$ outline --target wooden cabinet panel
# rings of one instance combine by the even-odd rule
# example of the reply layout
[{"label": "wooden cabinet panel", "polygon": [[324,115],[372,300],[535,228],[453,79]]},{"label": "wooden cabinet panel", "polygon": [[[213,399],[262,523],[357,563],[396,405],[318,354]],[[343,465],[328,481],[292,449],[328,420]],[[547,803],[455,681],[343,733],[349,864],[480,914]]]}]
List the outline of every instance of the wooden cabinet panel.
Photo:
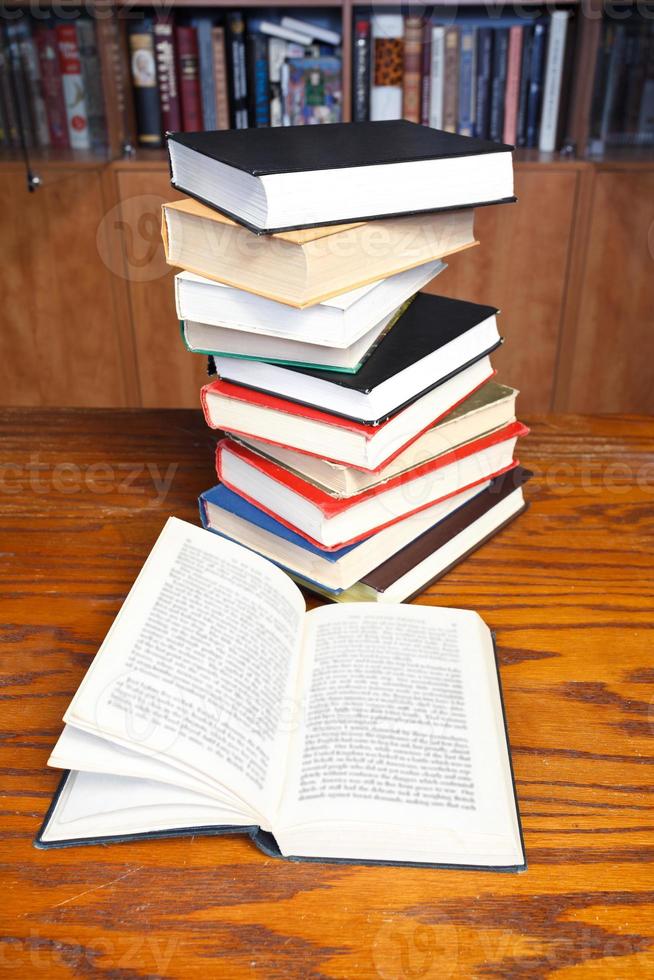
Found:
[{"label": "wooden cabinet panel", "polygon": [[123,274],[127,284],[137,358],[141,403],[145,407],[199,407],[199,389],[206,380],[206,358],[187,352],[180,337],[179,324],[175,310],[173,286],[173,270],[166,266],[160,232],[162,203],[182,196],[171,189],[168,171],[146,169],[117,170],[118,191],[120,199],[120,231],[124,264]]},{"label": "wooden cabinet panel", "polygon": [[0,211],[2,215],[2,262],[0,266],[0,294],[2,298],[0,341],[0,361],[2,365],[2,404],[17,405],[122,406],[126,404],[119,335],[116,326],[110,278],[96,241],[104,213],[100,168],[74,169],[40,167],[42,186],[32,195],[26,191],[24,169],[4,167],[0,184]]},{"label": "wooden cabinet panel", "polygon": [[556,403],[556,410],[587,413],[622,412],[654,413],[654,198],[654,170],[616,169],[598,171],[594,180],[590,214],[585,243],[585,260],[579,283],[573,286],[578,295],[572,317],[566,324],[566,343],[562,351]]},{"label": "wooden cabinet panel", "polygon": [[493,358],[499,379],[520,389],[519,407],[522,414],[549,410],[553,397],[560,324],[564,302],[570,241],[580,169],[564,166],[560,170],[541,167],[537,169],[518,169],[516,173],[516,204],[477,209],[475,220],[475,231],[480,245],[448,259],[448,268],[428,288],[432,292],[496,306],[502,309],[498,324],[506,342]]}]

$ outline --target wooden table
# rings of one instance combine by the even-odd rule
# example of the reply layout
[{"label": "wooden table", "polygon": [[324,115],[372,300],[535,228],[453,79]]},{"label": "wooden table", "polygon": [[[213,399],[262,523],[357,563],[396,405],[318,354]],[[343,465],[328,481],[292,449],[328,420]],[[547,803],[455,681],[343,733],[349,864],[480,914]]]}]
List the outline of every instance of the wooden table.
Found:
[{"label": "wooden table", "polygon": [[0,971],[24,977],[103,976],[120,978],[202,976],[439,978],[457,976],[507,978],[654,977],[653,752],[652,531],[654,508],[654,419],[548,417],[536,418],[520,457],[537,472],[527,491],[533,505],[528,513],[428,593],[420,601],[476,608],[496,631],[530,869],[523,875],[282,863],[266,859],[244,839],[187,839],[43,852],[31,845],[59,776],[45,767],[65,708],[168,514],[196,521],[196,495],[212,483],[213,439],[197,411],[33,411],[0,412],[0,468],[3,710],[0,717],[2,813],[2,878]]}]

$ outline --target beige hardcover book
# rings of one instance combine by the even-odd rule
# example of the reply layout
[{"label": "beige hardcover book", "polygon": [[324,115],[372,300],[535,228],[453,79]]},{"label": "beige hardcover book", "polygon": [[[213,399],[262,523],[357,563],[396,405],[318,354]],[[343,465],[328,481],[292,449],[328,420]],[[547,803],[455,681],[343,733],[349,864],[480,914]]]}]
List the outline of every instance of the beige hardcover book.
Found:
[{"label": "beige hardcover book", "polygon": [[297,308],[312,306],[339,294],[457,252],[475,244],[472,209],[417,215],[370,222],[284,232],[268,236],[258,236],[219,213],[192,199],[163,205],[162,233],[167,263],[188,271]]}]

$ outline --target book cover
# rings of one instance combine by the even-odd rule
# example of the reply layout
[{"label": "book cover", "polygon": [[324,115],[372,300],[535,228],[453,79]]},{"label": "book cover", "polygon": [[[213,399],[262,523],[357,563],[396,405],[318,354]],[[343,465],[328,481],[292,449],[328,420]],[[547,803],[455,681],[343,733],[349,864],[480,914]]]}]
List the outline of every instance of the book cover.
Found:
[{"label": "book cover", "polygon": [[503,137],[505,98],[509,40],[509,27],[500,27],[495,30],[493,53],[493,73],[491,85],[491,99],[489,133],[491,140],[501,141]]},{"label": "book cover", "polygon": [[400,118],[402,114],[403,81],[404,61],[403,55],[404,33],[404,22],[401,14],[390,14],[374,13],[371,25],[373,44],[373,82],[371,91],[370,112],[370,120],[395,120]]},{"label": "book cover", "polygon": [[202,125],[204,129],[213,130],[217,128],[215,81],[213,65],[213,45],[212,36],[213,20],[211,16],[205,15],[194,17],[191,22],[196,31],[198,50],[198,70],[202,110]]},{"label": "book cover", "polygon": [[569,11],[556,11],[551,15],[550,28],[543,92],[543,100],[538,144],[540,152],[553,152],[556,147],[563,75],[569,15]]},{"label": "book cover", "polygon": [[161,19],[154,23],[154,43],[162,127],[164,132],[180,131],[182,126],[181,106],[176,67],[177,59],[175,44],[174,26],[171,20]]},{"label": "book cover", "polygon": [[490,134],[490,111],[493,58],[493,29],[489,27],[478,27],[477,32],[476,80],[476,99],[474,123],[474,135],[479,138],[488,139]]},{"label": "book cover", "polygon": [[284,117],[290,127],[323,123],[338,123],[341,119],[342,100],[341,85],[341,61],[335,57],[287,59],[282,69],[285,98]]},{"label": "book cover", "polygon": [[232,129],[247,129],[249,124],[247,101],[247,83],[245,37],[245,22],[242,14],[237,11],[229,11],[226,15],[225,23],[229,89],[230,121]]},{"label": "book cover", "polygon": [[476,72],[476,28],[469,24],[463,24],[459,30],[459,81],[458,104],[458,123],[457,130],[460,135],[471,137],[473,135],[475,120]]},{"label": "book cover", "polygon": [[193,26],[177,25],[175,29],[175,40],[177,52],[177,67],[180,91],[181,110],[183,130],[187,132],[195,132],[203,130],[202,103],[199,69],[199,56],[197,34],[196,30]]},{"label": "book cover", "polygon": [[229,130],[230,123],[229,87],[227,73],[227,58],[226,53],[225,30],[223,26],[214,26],[211,32],[213,51],[214,88],[216,101],[215,111],[216,117],[216,130]]},{"label": "book cover", "polygon": [[443,127],[445,131],[453,134],[457,133],[458,115],[458,100],[459,50],[459,29],[455,26],[448,26],[445,31],[445,57],[444,80],[443,111]]},{"label": "book cover", "polygon": [[127,27],[130,52],[130,62],[137,128],[137,140],[143,147],[159,147],[163,145],[163,132],[157,78],[154,38],[154,26],[151,18],[143,18],[142,20],[130,22]]},{"label": "book cover", "polygon": [[249,33],[247,37],[248,98],[249,102],[248,113],[250,124],[259,127],[265,127],[270,125],[270,94],[268,48],[268,40],[264,35],[257,33]]},{"label": "book cover", "polygon": [[99,149],[106,146],[107,141],[102,72],[94,22],[89,18],[79,18],[75,23],[81,63],[88,122],[90,143],[93,148]]},{"label": "book cover", "polygon": [[63,85],[67,116],[69,143],[73,149],[90,149],[91,144],[88,120],[88,115],[80,55],[75,25],[71,23],[58,23],[56,29],[59,52],[59,62]]},{"label": "book cover", "polygon": [[50,144],[55,148],[67,148],[69,144],[68,129],[61,73],[59,64],[58,49],[56,31],[53,23],[44,23],[37,26],[35,32],[35,38],[38,52],[45,104],[49,130]]},{"label": "book cover", "polygon": [[371,54],[371,22],[369,16],[355,16],[353,40],[352,89],[352,118],[354,122],[361,122],[368,121],[370,117]]},{"label": "book cover", "polygon": [[422,85],[421,79],[423,27],[421,16],[406,16],[404,20],[404,28],[402,110],[402,117],[410,122],[421,123],[421,107]]},{"label": "book cover", "polygon": [[517,138],[517,128],[519,93],[523,38],[523,27],[516,25],[509,28],[509,43],[507,59],[507,72],[505,96],[505,106],[503,136],[504,141],[515,145]]}]

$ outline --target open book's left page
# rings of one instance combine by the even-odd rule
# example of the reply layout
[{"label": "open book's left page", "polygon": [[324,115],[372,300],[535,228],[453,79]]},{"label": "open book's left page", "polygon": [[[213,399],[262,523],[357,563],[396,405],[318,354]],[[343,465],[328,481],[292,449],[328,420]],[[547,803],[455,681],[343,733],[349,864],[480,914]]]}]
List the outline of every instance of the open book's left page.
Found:
[{"label": "open book's left page", "polygon": [[[165,527],[64,717],[70,727],[99,737],[130,752],[133,775],[141,770],[137,756],[143,759],[142,774],[146,779],[165,764],[170,784],[188,787],[206,785],[212,796],[251,817],[251,822],[266,827],[283,779],[288,737],[283,715],[293,703],[305,606],[300,592],[284,574],[260,557],[187,523],[171,518]],[[75,768],[84,770],[84,751],[92,752],[89,741],[79,740],[81,756]]]}]

